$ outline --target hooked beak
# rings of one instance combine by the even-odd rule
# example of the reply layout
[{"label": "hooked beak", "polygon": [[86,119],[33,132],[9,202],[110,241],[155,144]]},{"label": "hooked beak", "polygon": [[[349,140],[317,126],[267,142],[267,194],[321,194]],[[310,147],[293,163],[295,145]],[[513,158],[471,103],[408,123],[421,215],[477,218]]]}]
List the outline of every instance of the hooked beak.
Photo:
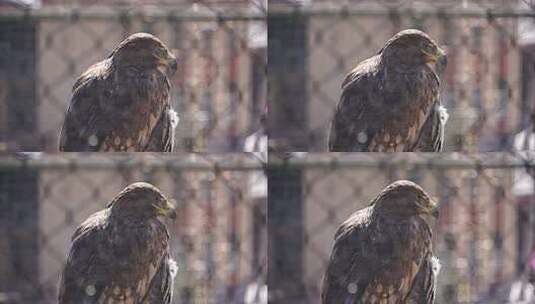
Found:
[{"label": "hooked beak", "polygon": [[171,209],[167,214],[167,215],[170,219],[175,220],[177,215],[176,212],[176,210],[175,209]]},{"label": "hooked beak", "polygon": [[178,66],[177,59],[173,52],[174,51],[168,50],[167,55],[167,59],[166,57],[165,63],[168,68],[169,73],[172,77],[177,70]]},{"label": "hooked beak", "polygon": [[447,63],[447,58],[446,53],[442,48],[438,47],[437,47],[436,51],[432,53],[429,53],[424,50],[423,53],[425,54],[427,62],[437,62],[441,64],[443,63]]},{"label": "hooked beak", "polygon": [[175,56],[171,55],[168,60],[167,63],[167,64],[172,75],[177,71],[178,65],[177,60]]},{"label": "hooked beak", "polygon": [[166,200],[166,205],[165,207],[161,207],[155,204],[152,205],[156,208],[157,212],[158,215],[168,217],[172,219],[176,219],[176,212],[175,207],[171,202],[167,201]]},{"label": "hooked beak", "polygon": [[432,216],[436,219],[438,219],[439,215],[440,215],[439,210],[439,206],[438,202],[434,199],[432,199],[433,203],[433,206],[430,211],[429,214]]},{"label": "hooked beak", "polygon": [[169,53],[167,57],[168,58],[163,58],[159,60],[158,66],[158,70],[167,75],[167,77],[172,77],[175,73],[177,70],[178,66],[176,57],[170,53]]}]

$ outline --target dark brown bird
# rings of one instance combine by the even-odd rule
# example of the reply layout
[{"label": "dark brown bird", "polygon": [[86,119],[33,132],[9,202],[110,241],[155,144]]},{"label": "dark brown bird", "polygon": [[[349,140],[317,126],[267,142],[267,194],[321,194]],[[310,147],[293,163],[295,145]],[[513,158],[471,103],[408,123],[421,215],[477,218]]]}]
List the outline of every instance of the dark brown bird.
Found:
[{"label": "dark brown bird", "polygon": [[389,39],[377,55],[363,61],[347,75],[342,85],[342,94],[334,115],[329,136],[329,151],[380,152],[392,152],[413,151],[436,152],[442,149],[447,112],[440,104],[439,95],[439,79],[432,66],[433,62],[445,66],[446,57],[443,50],[426,34],[420,30],[409,29],[400,32]]},{"label": "dark brown bird", "polygon": [[174,131],[179,119],[170,104],[170,84],[168,77],[175,73],[177,66],[176,58],[160,40],[151,34],[137,32],[121,42],[115,50],[104,60],[93,65],[79,77],[73,88],[73,94],[61,132],[59,151],[146,151],[167,152],[172,151],[174,144]]},{"label": "dark brown bird", "polygon": [[432,256],[432,231],[422,216],[429,215],[438,216],[437,205],[421,187],[412,182],[403,180],[395,182],[388,186],[373,200],[369,206],[354,213],[339,227],[335,235],[335,241],[323,282],[321,298],[323,304],[400,304],[411,303],[426,304],[434,302],[435,287],[439,266],[438,260]]},{"label": "dark brown bird", "polygon": [[166,304],[171,303],[174,277],[177,270],[176,263],[171,259],[169,247],[169,234],[164,224],[159,220],[159,216],[175,216],[174,207],[155,186],[145,183],[135,183],[128,186],[113,199],[104,210],[94,213],[78,227],[73,236],[71,248],[61,277],[59,293],[59,304],[102,303],[159,303]]}]

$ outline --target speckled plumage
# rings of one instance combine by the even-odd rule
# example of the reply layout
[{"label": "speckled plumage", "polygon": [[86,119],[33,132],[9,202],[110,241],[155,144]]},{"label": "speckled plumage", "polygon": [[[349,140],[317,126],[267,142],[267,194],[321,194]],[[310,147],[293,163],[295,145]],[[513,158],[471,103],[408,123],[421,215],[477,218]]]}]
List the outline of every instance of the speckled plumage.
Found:
[{"label": "speckled plumage", "polygon": [[340,226],[335,235],[335,242],[323,281],[322,292],[322,304],[430,304],[434,302],[435,287],[439,264],[432,252],[432,231],[422,215],[427,214],[436,214],[437,207],[421,187],[409,181],[397,181],[386,188],[373,200],[369,206],[354,213]]},{"label": "speckled plumage", "polygon": [[364,152],[394,152],[413,151],[434,152],[441,151],[443,143],[443,130],[447,115],[439,100],[439,78],[433,69],[429,64],[445,58],[444,53],[429,36],[419,30],[405,30],[393,36],[376,55],[361,62],[346,77],[342,85],[342,93],[331,126],[329,137],[329,151]]},{"label": "speckled plumage", "polygon": [[152,35],[144,33],[138,33],[132,35],[119,44],[108,58],[91,66],[78,79],[73,88],[73,94],[60,135],[60,151],[144,151],[171,152],[174,144],[174,129],[178,121],[175,113],[171,107],[169,99],[170,83],[167,77],[175,72],[177,63],[175,57],[159,39]]},{"label": "speckled plumage", "polygon": [[78,227],[73,236],[71,248],[61,277],[59,293],[59,304],[107,303],[114,304],[154,303],[165,304],[171,303],[174,277],[177,270],[175,262],[171,258],[169,248],[169,234],[164,224],[157,217],[174,215],[173,207],[158,189],[147,183],[136,183],[127,187],[110,202],[107,208],[93,214]]}]

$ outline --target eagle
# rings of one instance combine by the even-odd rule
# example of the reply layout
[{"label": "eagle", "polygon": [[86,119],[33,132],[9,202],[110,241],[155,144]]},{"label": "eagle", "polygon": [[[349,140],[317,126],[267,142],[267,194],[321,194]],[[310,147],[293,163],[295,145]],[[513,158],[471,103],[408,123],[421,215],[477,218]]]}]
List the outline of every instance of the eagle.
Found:
[{"label": "eagle", "polygon": [[439,97],[439,78],[435,70],[444,69],[447,59],[445,53],[427,34],[419,30],[409,29],[398,33],[388,40],[378,54],[361,62],[346,77],[342,84],[342,92],[331,123],[329,138],[329,150],[333,152],[408,152],[412,151],[431,152],[438,152],[442,150],[444,138],[444,126],[448,117],[446,109],[441,105]]},{"label": "eagle", "polygon": [[60,135],[59,150],[67,152],[90,151],[140,151],[169,152],[173,150],[175,129],[179,118],[170,105],[170,82],[168,78],[174,74],[177,68],[177,59],[158,38],[148,33],[137,33],[128,37],[117,46],[106,59],[91,66],[78,78],[73,87],[73,93]]},{"label": "eagle", "polygon": [[171,303],[174,277],[178,268],[170,256],[169,233],[159,216],[176,217],[174,207],[156,186],[142,182],[129,185],[112,199],[106,208],[91,215],[77,228],[73,236],[70,251],[60,279],[59,304],[106,303],[157,303],[166,304]]},{"label": "eagle", "polygon": [[411,181],[401,180],[389,185],[373,200],[369,206],[352,214],[337,230],[334,244],[323,280],[321,295],[322,304],[371,304],[410,303],[427,304],[434,303],[436,279],[440,266],[432,251],[432,230],[423,216],[428,215],[438,217],[438,206],[421,187]]}]

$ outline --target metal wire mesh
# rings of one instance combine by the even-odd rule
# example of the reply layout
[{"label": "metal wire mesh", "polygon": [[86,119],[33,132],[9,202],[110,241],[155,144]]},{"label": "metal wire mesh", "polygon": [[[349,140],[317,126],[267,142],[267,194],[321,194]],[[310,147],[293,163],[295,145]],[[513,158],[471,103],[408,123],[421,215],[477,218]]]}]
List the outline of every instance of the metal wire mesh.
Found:
[{"label": "metal wire mesh", "polygon": [[533,24],[534,11],[522,1],[420,1],[416,0],[350,1],[311,0],[307,1],[270,1],[268,17],[269,96],[270,104],[269,127],[271,148],[283,151],[326,151],[328,132],[336,104],[340,98],[341,84],[345,76],[359,62],[376,54],[388,38],[403,29],[414,28],[423,30],[445,48],[448,54],[448,66],[441,74],[441,99],[451,116],[446,126],[446,151],[502,151],[512,149],[514,135],[525,129],[531,130],[530,114],[533,108],[533,49],[535,28]]},{"label": "metal wire mesh", "polygon": [[212,156],[179,154],[167,157],[156,154],[136,154],[105,157],[101,155],[51,155],[32,154],[0,157],[0,303],[57,303],[57,288],[60,272],[69,248],[70,238],[77,226],[92,213],[103,208],[119,191],[132,182],[145,181],[153,184],[164,192],[177,205],[177,220],[166,222],[171,236],[171,252],[179,267],[174,287],[174,303],[265,303],[265,298],[266,254],[266,182],[260,160],[249,154]]},{"label": "metal wire mesh", "polygon": [[56,151],[61,125],[71,97],[71,89],[78,76],[91,65],[106,58],[118,43],[131,34],[141,31],[156,34],[178,57],[179,69],[172,80],[171,103],[179,114],[180,121],[176,133],[176,151],[241,151],[245,137],[260,128],[260,117],[265,106],[266,90],[266,42],[265,19],[261,1],[165,1],[50,1],[44,0],[39,7],[13,7],[6,4],[13,1],[0,1],[0,140],[3,149],[30,151]]},{"label": "metal wire mesh", "polygon": [[420,185],[440,203],[440,217],[433,225],[433,249],[442,266],[438,278],[436,303],[531,303],[534,298],[522,300],[514,293],[532,287],[535,270],[529,264],[533,260],[534,220],[533,155],[478,154],[469,156],[457,154],[424,154],[402,153],[397,154],[359,153],[348,154],[328,153],[287,155],[283,159],[270,155],[268,175],[269,200],[268,204],[269,258],[268,280],[270,303],[319,303],[320,287],[332,247],[335,230],[350,214],[366,206],[387,185],[398,179],[409,179]]}]

